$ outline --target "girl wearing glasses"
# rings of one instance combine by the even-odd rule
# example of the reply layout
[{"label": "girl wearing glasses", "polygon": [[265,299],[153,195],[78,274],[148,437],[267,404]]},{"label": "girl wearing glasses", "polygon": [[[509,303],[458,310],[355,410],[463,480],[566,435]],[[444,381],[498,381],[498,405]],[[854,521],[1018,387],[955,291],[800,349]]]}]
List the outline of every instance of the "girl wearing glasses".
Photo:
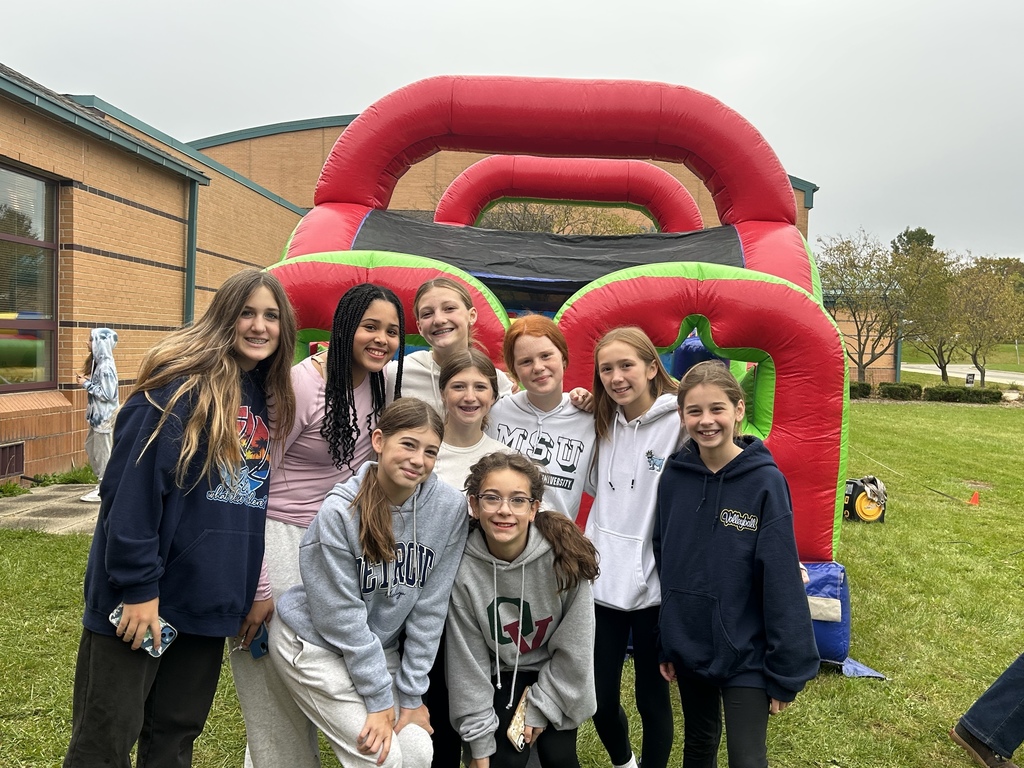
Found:
[{"label": "girl wearing glasses", "polygon": [[[540,469],[521,454],[491,453],[473,466],[466,484],[473,523],[451,598],[447,623],[447,667],[452,721],[471,751],[470,768],[523,768],[535,746],[542,766],[578,768],[576,741],[577,727],[595,712],[593,659],[594,617],[591,582],[598,574],[596,550],[568,517],[557,512],[539,511],[544,484]],[[521,704],[526,717],[520,752],[508,727]]]}]

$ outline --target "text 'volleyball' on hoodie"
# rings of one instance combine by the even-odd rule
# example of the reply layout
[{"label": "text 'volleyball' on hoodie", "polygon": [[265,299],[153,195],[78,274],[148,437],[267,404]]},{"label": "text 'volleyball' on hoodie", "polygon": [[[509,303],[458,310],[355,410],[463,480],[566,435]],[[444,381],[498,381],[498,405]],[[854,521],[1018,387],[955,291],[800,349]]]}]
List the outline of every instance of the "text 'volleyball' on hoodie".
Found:
[{"label": "text 'volleyball' on hoodie", "polygon": [[661,580],[663,600],[659,623],[662,661],[672,661],[679,676],[692,675],[720,685],[764,688],[772,699],[789,702],[818,671],[819,663],[807,599],[800,574],[788,484],[761,440],[748,436],[741,438],[744,451],[715,474],[699,458],[699,447],[691,440],[669,461],[659,488],[655,549]]},{"label": "text 'volleyball' on hoodie", "polygon": [[442,632],[451,589],[464,547],[469,523],[465,495],[430,475],[403,505],[392,509],[392,523],[396,545],[396,558],[388,562],[370,562],[364,558],[359,535],[359,517],[352,503],[367,473],[377,471],[377,462],[366,462],[354,476],[332,489],[306,532],[300,545],[299,560],[302,583],[289,589],[277,601],[277,615],[303,640],[343,655],[357,692],[365,699],[368,712],[379,711],[395,705],[384,651],[396,648],[404,634],[401,666],[396,676],[401,708],[420,707]]},{"label": "text 'volleyball' on hoodie", "polygon": [[629,423],[619,408],[612,422],[610,438],[599,441],[594,484],[595,500],[587,520],[585,532],[599,552],[601,573],[594,585],[594,599],[597,604],[620,610],[631,611],[660,605],[661,591],[655,564],[652,541],[657,487],[668,459],[678,448],[682,438],[675,393],[661,395],[646,413]]}]

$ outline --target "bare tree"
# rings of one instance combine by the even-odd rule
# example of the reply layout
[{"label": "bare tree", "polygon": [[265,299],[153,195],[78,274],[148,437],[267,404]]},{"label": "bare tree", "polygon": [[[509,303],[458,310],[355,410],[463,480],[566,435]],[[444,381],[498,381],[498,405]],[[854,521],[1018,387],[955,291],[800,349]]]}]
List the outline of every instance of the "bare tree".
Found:
[{"label": "bare tree", "polygon": [[653,226],[648,228],[632,222],[624,216],[602,207],[563,203],[536,202],[513,199],[505,199],[497,202],[488,208],[478,222],[478,227],[501,230],[543,232],[562,235],[613,235],[636,234],[653,231]]}]

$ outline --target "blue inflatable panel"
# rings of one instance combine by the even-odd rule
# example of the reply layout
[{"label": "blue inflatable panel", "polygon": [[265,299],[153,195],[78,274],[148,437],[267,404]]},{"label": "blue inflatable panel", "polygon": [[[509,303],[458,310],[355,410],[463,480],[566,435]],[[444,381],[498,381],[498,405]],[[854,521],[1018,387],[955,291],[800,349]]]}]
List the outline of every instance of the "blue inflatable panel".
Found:
[{"label": "blue inflatable panel", "polygon": [[810,580],[806,587],[812,616],[814,633],[820,657],[823,661],[841,664],[849,657],[851,632],[849,587],[844,566],[835,562],[805,562]]}]

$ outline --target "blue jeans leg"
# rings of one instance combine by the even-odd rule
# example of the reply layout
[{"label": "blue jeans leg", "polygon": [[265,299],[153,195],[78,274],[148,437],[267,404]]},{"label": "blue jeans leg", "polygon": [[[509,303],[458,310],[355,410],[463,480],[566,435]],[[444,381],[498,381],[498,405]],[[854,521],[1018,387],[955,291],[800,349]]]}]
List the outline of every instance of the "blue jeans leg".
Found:
[{"label": "blue jeans leg", "polygon": [[970,708],[961,719],[962,725],[995,752],[1003,757],[1011,757],[1024,740],[1024,654],[1018,657]]}]

